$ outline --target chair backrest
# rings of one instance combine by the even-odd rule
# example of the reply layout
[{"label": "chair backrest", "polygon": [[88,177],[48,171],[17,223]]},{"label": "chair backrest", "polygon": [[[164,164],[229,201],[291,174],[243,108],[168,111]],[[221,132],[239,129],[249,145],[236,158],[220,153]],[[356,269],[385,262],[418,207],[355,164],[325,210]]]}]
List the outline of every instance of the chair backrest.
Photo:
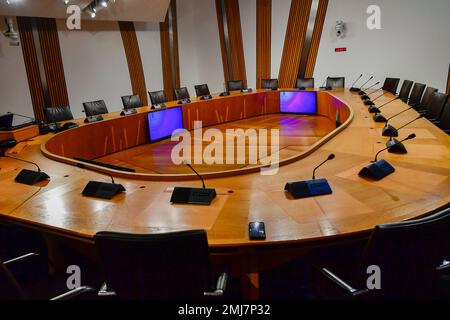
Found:
[{"label": "chair backrest", "polygon": [[447,102],[447,103],[442,114],[440,122],[438,126],[443,130],[449,134],[450,134],[450,102]]},{"label": "chair backrest", "polygon": [[298,78],[296,84],[296,88],[314,88],[314,78]]},{"label": "chair backrest", "polygon": [[432,95],[428,104],[426,115],[427,118],[430,119],[440,120],[443,111],[446,104],[448,100],[448,95],[438,92],[434,92]]},{"label": "chair backrest", "polygon": [[399,82],[400,82],[400,79],[398,78],[391,78],[387,77],[383,85],[382,89],[391,93],[396,94]]},{"label": "chair backrest", "polygon": [[430,101],[432,94],[439,91],[435,88],[431,87],[427,87],[423,95],[422,99],[418,108],[418,110],[426,110],[428,109],[428,105]]},{"label": "chair backrest", "polygon": [[174,91],[174,96],[176,100],[189,99],[190,97],[188,90],[186,87],[181,87],[183,88],[175,88]]},{"label": "chair backrest", "polygon": [[244,89],[244,84],[243,80],[232,80],[227,82],[227,87],[228,91],[236,91]]},{"label": "chair backrest", "polygon": [[120,299],[191,299],[202,298],[203,292],[209,290],[210,278],[210,264],[207,238],[205,230],[194,230],[161,234],[147,234],[143,235],[108,232],[99,232],[94,236],[96,248],[104,271],[108,287],[114,290]]},{"label": "chair backrest", "polygon": [[326,86],[329,87],[333,88],[331,89],[338,88],[344,88],[345,86],[345,77],[328,77],[326,82]]},{"label": "chair backrest", "polygon": [[164,103],[167,102],[166,95],[165,97],[165,92],[162,90],[158,91],[148,92],[152,106],[153,105]]},{"label": "chair backrest", "polygon": [[277,89],[278,87],[278,79],[262,79],[261,82],[261,87],[264,89]]},{"label": "chair backrest", "polygon": [[408,105],[415,107],[415,109],[418,108],[419,105],[424,91],[426,86],[425,84],[417,83],[415,83],[411,92]]},{"label": "chair backrest", "polygon": [[139,95],[130,95],[128,96],[123,96],[121,97],[124,109],[132,109],[142,107],[142,104],[141,99]]},{"label": "chair backrest", "polygon": [[381,290],[373,290],[372,294],[376,297],[389,298],[431,298],[436,292],[435,281],[437,274],[436,268],[450,258],[450,208],[435,214],[421,219],[381,225],[377,226],[373,232],[366,247],[361,264],[359,285],[365,287],[368,276],[366,267],[373,266],[379,266],[381,274]]},{"label": "chair backrest", "polygon": [[83,103],[83,107],[86,115],[87,117],[108,113],[108,110],[104,101],[105,100],[100,100],[96,101],[88,102]]},{"label": "chair backrest", "polygon": [[413,81],[408,80],[404,80],[402,85],[398,96],[403,102],[407,103],[408,101],[412,86],[413,86]]},{"label": "chair backrest", "polygon": [[210,91],[208,85],[206,84],[203,84],[199,85],[195,85],[195,89],[197,97],[201,97],[203,96],[210,95]]},{"label": "chair backrest", "polygon": [[49,123],[53,123],[70,120],[73,120],[74,118],[69,106],[61,106],[57,107],[48,107],[44,109],[47,120]]}]

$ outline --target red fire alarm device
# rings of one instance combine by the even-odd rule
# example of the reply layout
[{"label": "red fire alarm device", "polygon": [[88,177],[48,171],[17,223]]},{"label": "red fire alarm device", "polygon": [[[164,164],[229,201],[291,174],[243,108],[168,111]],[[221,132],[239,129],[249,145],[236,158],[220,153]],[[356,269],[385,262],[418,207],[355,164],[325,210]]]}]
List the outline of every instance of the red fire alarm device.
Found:
[{"label": "red fire alarm device", "polygon": [[339,48],[335,48],[335,52],[346,52],[347,50],[347,48],[343,47]]}]

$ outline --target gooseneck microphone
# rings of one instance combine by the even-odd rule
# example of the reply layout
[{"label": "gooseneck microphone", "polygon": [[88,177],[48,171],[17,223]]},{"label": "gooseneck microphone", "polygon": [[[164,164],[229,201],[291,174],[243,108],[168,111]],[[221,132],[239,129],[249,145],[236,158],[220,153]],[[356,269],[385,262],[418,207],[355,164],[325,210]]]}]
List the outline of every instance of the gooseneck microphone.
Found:
[{"label": "gooseneck microphone", "polygon": [[[416,138],[416,134],[412,133],[414,134],[411,134],[407,137],[402,140],[397,142],[396,144],[398,144],[408,140],[412,140],[412,139]],[[373,162],[377,162],[377,161],[379,154],[389,149],[391,147],[387,147],[383,149],[379,151],[378,151]]]},{"label": "gooseneck microphone", "polygon": [[[382,88],[378,89],[376,89],[376,90],[368,94],[366,93],[360,96],[362,98],[360,99],[366,100],[370,100],[370,94],[374,94],[372,93],[377,92],[381,90]],[[366,90],[366,91],[374,87],[379,84],[380,84],[380,82],[376,82],[376,83],[364,90]]]},{"label": "gooseneck microphone", "polygon": [[377,107],[374,105],[370,107],[369,107],[368,111],[371,113],[380,113],[380,109],[381,109],[386,106],[390,104],[395,101],[401,99],[398,97],[395,98],[385,103],[379,107]]},{"label": "gooseneck microphone", "polygon": [[184,159],[183,164],[184,164],[190,168],[201,180],[202,182],[203,189],[205,189],[205,183],[203,178],[189,163],[185,160]]},{"label": "gooseneck microphone", "polygon": [[111,183],[102,182],[98,181],[89,181],[85,187],[81,194],[84,196],[105,199],[111,200],[115,196],[120,193],[126,191],[122,184],[116,184],[114,178],[111,174],[101,171],[91,167],[88,168],[84,163],[78,161],[82,160],[77,160],[76,166],[83,169],[93,171],[97,173],[102,174],[107,176],[111,179]]},{"label": "gooseneck microphone", "polygon": [[326,86],[327,79],[325,79],[322,85],[319,89],[322,90],[331,90],[332,88],[328,86]]},{"label": "gooseneck microphone", "polygon": [[362,86],[361,84],[359,95],[364,95],[365,93],[364,91],[368,89],[366,88],[367,89],[363,89],[364,86],[371,81],[374,77],[372,75]]},{"label": "gooseneck microphone", "polygon": [[16,176],[15,181],[18,183],[29,185],[33,185],[39,182],[50,179],[50,177],[45,173],[41,171],[41,169],[38,164],[32,161],[26,160],[19,158],[14,157],[7,154],[2,150],[0,153],[0,157],[1,156],[26,163],[34,165],[37,169],[39,171],[35,171],[26,169],[21,170],[21,172]]},{"label": "gooseneck microphone", "polygon": [[316,170],[326,163],[327,162],[334,159],[335,158],[335,154],[330,154],[327,159],[320,164],[316,167],[315,167],[313,171],[312,180],[315,180],[315,174]]},{"label": "gooseneck microphone", "polygon": [[392,119],[406,112],[411,109],[413,109],[413,107],[410,107],[394,115],[387,119],[380,113],[376,113],[373,118],[376,122],[388,122]]},{"label": "gooseneck microphone", "polygon": [[383,93],[372,100],[368,100],[363,103],[368,106],[372,106],[375,105],[374,102],[388,93],[389,92],[385,92]]},{"label": "gooseneck microphone", "polygon": [[413,107],[410,107],[406,109],[388,118],[387,121],[388,122],[392,119],[408,111],[409,110],[413,109]]},{"label": "gooseneck microphone", "polygon": [[327,179],[315,179],[315,174],[316,170],[327,162],[335,158],[335,154],[330,154],[327,159],[317,166],[313,170],[312,180],[294,182],[290,182],[286,183],[284,190],[292,195],[294,199],[304,198],[323,195],[331,194],[332,191]]},{"label": "gooseneck microphone", "polygon": [[187,166],[201,179],[202,183],[202,188],[180,187],[174,187],[170,201],[173,204],[191,204],[206,205],[210,205],[213,200],[216,196],[216,189],[207,188],[206,189],[204,179],[186,160],[182,162]]},{"label": "gooseneck microphone", "polygon": [[383,129],[382,135],[388,137],[398,137],[398,131],[403,128],[420,119],[424,117],[424,115],[419,115],[419,116],[402,126],[397,129],[389,124],[385,125],[385,126]]},{"label": "gooseneck microphone", "polygon": [[[391,147],[387,147],[379,151],[376,155],[374,160],[369,165],[365,167],[359,172],[359,176],[368,178],[374,180],[380,180],[387,176],[391,174],[395,171],[394,167],[385,160],[378,160],[378,155],[385,150],[389,150],[392,146]],[[406,138],[393,144],[393,145],[397,145],[407,140],[413,139],[417,136],[413,133]]]},{"label": "gooseneck microphone", "polygon": [[358,88],[354,87],[357,82],[363,77],[363,74],[359,74],[361,75],[355,80],[350,89],[350,91],[355,92],[359,92],[360,90],[360,88]]},{"label": "gooseneck microphone", "polygon": [[368,96],[374,95],[373,94],[383,90],[383,88],[378,88],[380,89],[377,89],[374,91],[368,94]]}]

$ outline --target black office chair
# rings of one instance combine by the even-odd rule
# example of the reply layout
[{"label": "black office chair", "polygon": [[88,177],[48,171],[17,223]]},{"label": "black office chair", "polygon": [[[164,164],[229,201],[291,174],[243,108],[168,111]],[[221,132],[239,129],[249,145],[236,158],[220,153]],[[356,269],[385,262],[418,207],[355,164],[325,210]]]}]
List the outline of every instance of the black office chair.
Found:
[{"label": "black office chair", "polygon": [[261,85],[262,89],[270,89],[275,90],[273,89],[278,89],[278,79],[262,79],[261,81]]},{"label": "black office chair", "polygon": [[413,81],[408,80],[404,80],[403,84],[402,85],[398,96],[403,102],[407,103],[409,99],[410,92],[413,85]]},{"label": "black office chair", "polygon": [[152,106],[153,105],[161,104],[167,102],[166,95],[165,97],[165,93],[163,90],[159,90],[161,91],[148,92]]},{"label": "black office chair", "polygon": [[210,95],[210,91],[208,85],[206,84],[203,84],[199,85],[195,85],[195,89],[197,97],[201,97],[205,96]]},{"label": "black office chair", "polygon": [[232,80],[227,82],[227,87],[228,91],[239,91],[244,89],[244,84],[243,80]]},{"label": "black office chair", "polygon": [[314,88],[314,78],[298,78],[296,82],[296,87],[297,89],[301,89]]},{"label": "black office chair", "polygon": [[440,122],[438,125],[443,131],[450,135],[450,102],[447,102],[447,103],[442,114]]},{"label": "black office chair", "polygon": [[344,88],[345,86],[345,77],[328,77],[326,83],[326,87],[334,89],[337,88]]},{"label": "black office chair", "polygon": [[448,95],[438,92],[434,92],[432,95],[428,104],[428,107],[425,114],[425,117],[436,124],[438,124],[441,118],[442,113],[446,104],[447,104],[448,99]]},{"label": "black office chair", "polygon": [[400,79],[398,78],[388,78],[390,77],[386,78],[384,83],[382,89],[389,92],[393,94],[396,94],[399,82],[400,82]]},{"label": "black office chair", "polygon": [[[322,298],[379,299],[425,299],[442,298],[442,287],[449,286],[444,276],[450,269],[450,208],[433,215],[420,219],[376,226],[366,246],[359,253],[359,262],[353,261],[352,266],[345,272],[349,278],[345,279],[334,271],[344,264],[349,263],[342,254],[334,257],[334,265],[324,261],[320,261],[320,256],[316,257],[316,263],[320,264],[320,268],[313,268],[313,286],[317,295]],[[366,287],[368,278],[373,272],[367,274],[368,266],[377,266],[381,273],[381,289],[370,290]],[[338,252],[339,247],[327,249],[331,252]]]},{"label": "black office chair", "polygon": [[58,107],[49,107],[44,109],[45,113],[48,123],[53,123],[71,120],[75,119],[74,118],[69,106],[62,106]]},{"label": "black office chair", "polygon": [[123,105],[124,109],[133,109],[137,108],[142,107],[142,103],[139,95],[131,95],[127,96],[122,96],[121,98]]},{"label": "black office chair", "polygon": [[161,234],[128,234],[109,232],[99,232],[94,237],[96,246],[105,275],[106,282],[100,291],[100,295],[115,295],[120,299],[201,299],[207,296],[222,296],[225,289],[227,277],[225,273],[220,275],[215,291],[208,292],[211,288],[209,252],[206,232],[202,230],[194,230]]},{"label": "black office chair", "polygon": [[435,88],[429,87],[427,87],[423,95],[422,99],[420,103],[417,107],[416,110],[421,113],[424,114],[425,114],[428,108],[428,105],[433,94],[434,93],[439,91]]},{"label": "black office chair", "polygon": [[185,87],[181,87],[183,88],[178,88],[174,89],[174,98],[177,100],[190,99],[190,96],[187,88]]},{"label": "black office chair", "polygon": [[415,83],[411,92],[409,99],[408,104],[413,107],[417,110],[417,109],[420,104],[421,99],[426,86],[425,84],[417,83]]},{"label": "black office chair", "polygon": [[108,110],[104,101],[105,100],[97,100],[99,101],[85,102],[84,101],[83,106],[86,116],[89,117],[108,113]]}]

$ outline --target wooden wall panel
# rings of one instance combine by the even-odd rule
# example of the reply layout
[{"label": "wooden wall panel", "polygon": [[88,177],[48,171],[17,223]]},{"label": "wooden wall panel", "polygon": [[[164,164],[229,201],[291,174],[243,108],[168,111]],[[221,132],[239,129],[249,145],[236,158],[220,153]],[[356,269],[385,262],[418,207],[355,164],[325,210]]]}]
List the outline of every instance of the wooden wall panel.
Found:
[{"label": "wooden wall panel", "polygon": [[291,5],[285,39],[281,63],[279,73],[279,88],[291,88],[295,86],[304,45],[306,31],[311,9],[312,0],[292,0]]},{"label": "wooden wall panel", "polygon": [[43,121],[45,120],[44,109],[45,106],[43,90],[39,72],[39,68],[33,35],[32,26],[32,18],[26,17],[17,17],[18,28],[20,34],[21,44],[26,71],[33,108],[36,119]]},{"label": "wooden wall panel", "polygon": [[171,39],[169,15],[169,10],[164,22],[160,23],[160,31],[161,49],[163,73],[164,90],[168,101],[173,100],[173,91],[174,87],[180,87],[180,75],[179,60],[178,45],[177,22],[176,0],[172,0],[170,6],[172,13],[172,20],[173,58],[171,51]]},{"label": "wooden wall panel", "polygon": [[305,78],[313,77],[319,47],[325,19],[328,5],[328,0],[320,0],[314,26],[310,49],[308,56],[307,64],[305,74]]},{"label": "wooden wall panel", "polygon": [[56,22],[55,18],[37,18],[36,23],[38,29],[43,61],[48,88],[51,105],[52,107],[59,106],[69,106],[69,101],[65,77],[60,47]]},{"label": "wooden wall panel", "polygon": [[127,60],[133,94],[139,95],[144,106],[148,105],[147,92],[146,84],[145,79],[139,46],[133,22],[128,22],[118,21],[119,26]]},{"label": "wooden wall panel", "polygon": [[272,0],[257,0],[257,15],[256,38],[256,87],[261,89],[261,80],[271,78],[271,26],[272,4]]},{"label": "wooden wall panel", "polygon": [[224,0],[225,5],[226,17],[230,51],[230,60],[231,66],[228,65],[226,37],[223,21],[222,0],[216,0],[216,8],[221,48],[225,82],[232,80],[243,80],[246,87],[247,83],[247,80],[243,44],[241,23],[240,19],[239,0]]}]

